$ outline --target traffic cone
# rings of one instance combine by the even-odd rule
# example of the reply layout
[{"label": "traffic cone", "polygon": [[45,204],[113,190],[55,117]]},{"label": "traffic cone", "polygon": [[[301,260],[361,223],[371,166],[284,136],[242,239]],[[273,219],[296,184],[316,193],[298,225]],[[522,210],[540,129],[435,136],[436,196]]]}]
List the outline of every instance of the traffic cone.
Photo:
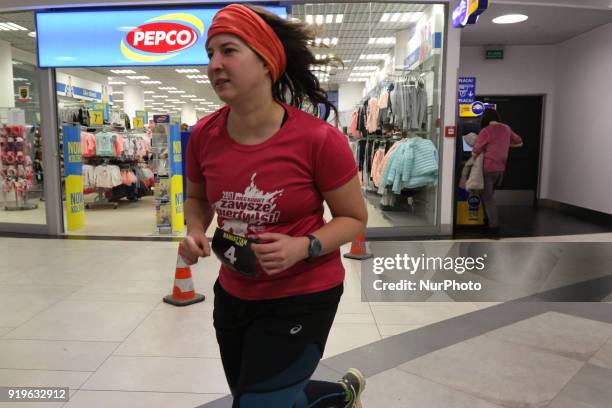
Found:
[{"label": "traffic cone", "polygon": [[178,254],[175,275],[175,280],[172,294],[163,298],[163,302],[177,306],[185,306],[204,301],[206,296],[195,292],[190,268],[184,261],[180,255]]},{"label": "traffic cone", "polygon": [[374,255],[367,253],[365,241],[365,233],[360,233],[352,243],[350,252],[343,255],[345,258],[361,260],[372,258]]}]

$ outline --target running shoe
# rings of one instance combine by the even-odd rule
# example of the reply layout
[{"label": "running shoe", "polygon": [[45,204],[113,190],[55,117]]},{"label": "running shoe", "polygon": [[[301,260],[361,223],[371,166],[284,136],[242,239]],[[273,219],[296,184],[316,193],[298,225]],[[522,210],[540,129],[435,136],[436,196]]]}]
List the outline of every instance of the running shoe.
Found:
[{"label": "running shoe", "polygon": [[349,399],[347,399],[347,403],[344,408],[362,408],[361,395],[365,387],[366,380],[362,373],[358,369],[354,368],[350,368],[340,381],[340,382],[344,384],[347,389]]}]

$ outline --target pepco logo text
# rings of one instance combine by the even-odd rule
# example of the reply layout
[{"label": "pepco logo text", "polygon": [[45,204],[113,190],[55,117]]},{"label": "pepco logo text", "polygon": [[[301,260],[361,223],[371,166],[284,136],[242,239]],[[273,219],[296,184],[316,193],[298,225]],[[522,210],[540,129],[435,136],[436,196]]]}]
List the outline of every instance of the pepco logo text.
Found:
[{"label": "pepco logo text", "polygon": [[152,53],[163,53],[176,52],[191,47],[198,39],[198,35],[195,30],[187,26],[181,24],[165,22],[142,25],[129,32],[126,39],[129,45],[140,51]]},{"label": "pepco logo text", "polygon": [[204,33],[204,26],[201,20],[194,15],[183,13],[172,13],[152,18],[146,21],[142,25],[132,28],[121,41],[120,46],[122,53],[128,60],[148,64],[153,64],[176,56],[193,46]]}]

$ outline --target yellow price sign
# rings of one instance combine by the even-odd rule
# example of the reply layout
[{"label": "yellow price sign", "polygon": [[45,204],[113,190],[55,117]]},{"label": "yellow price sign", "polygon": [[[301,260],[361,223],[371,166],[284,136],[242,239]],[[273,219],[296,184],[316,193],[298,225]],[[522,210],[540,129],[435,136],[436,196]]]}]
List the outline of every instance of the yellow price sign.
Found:
[{"label": "yellow price sign", "polygon": [[95,110],[93,110],[89,112],[90,120],[90,125],[103,125],[103,111]]},{"label": "yellow price sign", "polygon": [[144,126],[144,119],[141,117],[134,117],[133,122],[133,128],[136,129],[142,129]]}]

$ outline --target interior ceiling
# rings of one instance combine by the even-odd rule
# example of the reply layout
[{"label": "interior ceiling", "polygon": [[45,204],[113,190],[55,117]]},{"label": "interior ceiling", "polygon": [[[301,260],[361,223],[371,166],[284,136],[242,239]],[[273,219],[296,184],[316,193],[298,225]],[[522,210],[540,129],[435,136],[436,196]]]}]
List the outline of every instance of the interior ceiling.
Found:
[{"label": "interior ceiling", "polygon": [[[329,48],[313,47],[313,54],[332,54],[344,61],[344,68],[331,70],[327,84],[331,89],[347,81],[350,74],[356,66],[371,65],[382,66],[383,61],[368,61],[358,59],[361,54],[390,54],[394,46],[390,44],[368,44],[368,38],[391,37],[398,31],[409,28],[413,22],[380,22],[383,13],[403,13],[424,11],[430,4],[380,3],[324,3],[296,5],[290,6],[290,17],[305,21],[305,15],[343,14],[343,23],[314,25],[317,37],[338,38],[338,44]],[[526,5],[523,1],[512,4],[492,3],[477,25],[466,28],[462,33],[462,45],[485,45],[489,44],[524,45],[555,44],[612,21],[612,10],[602,10]],[[129,85],[137,85],[155,93],[168,95],[170,99],[183,100],[175,94],[170,94],[157,88],[171,86],[206,100],[220,103],[209,84],[200,84],[169,67],[154,67],[144,68],[132,67],[136,74],[148,76],[152,80],[160,80],[162,85],[143,85],[137,80],[126,79],[126,75],[110,74],[110,69],[90,68],[95,72],[119,79]],[[0,31],[0,40],[8,41],[15,48],[36,54],[36,40],[27,35],[28,31]],[[14,22],[34,32],[34,16],[32,12],[0,13],[0,22]],[[504,26],[491,23],[492,18],[508,13],[521,13],[529,15],[529,20],[521,24]],[[206,66],[178,68],[198,68],[201,74],[206,74]],[[122,85],[114,85],[114,91],[120,90]],[[147,95],[146,100],[153,100]]]},{"label": "interior ceiling", "polygon": [[[564,7],[536,6],[521,4],[502,4],[491,2],[489,9],[482,14],[477,24],[462,29],[461,46],[473,46],[494,44],[499,45],[552,45],[560,43],[605,24],[612,22],[612,9],[601,10]],[[518,24],[501,25],[493,23],[492,19],[507,14],[525,14],[530,18],[526,21]]]}]

